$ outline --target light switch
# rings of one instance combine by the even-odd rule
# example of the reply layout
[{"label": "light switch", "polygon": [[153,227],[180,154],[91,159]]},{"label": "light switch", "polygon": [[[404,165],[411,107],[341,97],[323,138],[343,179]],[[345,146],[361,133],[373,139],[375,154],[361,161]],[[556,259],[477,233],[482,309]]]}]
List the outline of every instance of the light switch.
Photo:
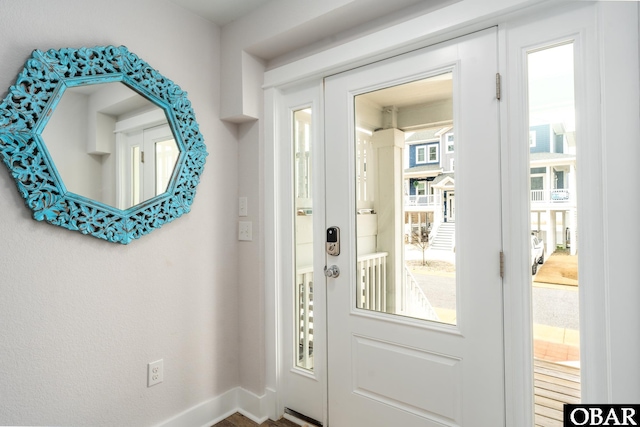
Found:
[{"label": "light switch", "polygon": [[240,217],[244,217],[248,216],[248,202],[247,197],[240,197],[239,200],[239,215]]}]

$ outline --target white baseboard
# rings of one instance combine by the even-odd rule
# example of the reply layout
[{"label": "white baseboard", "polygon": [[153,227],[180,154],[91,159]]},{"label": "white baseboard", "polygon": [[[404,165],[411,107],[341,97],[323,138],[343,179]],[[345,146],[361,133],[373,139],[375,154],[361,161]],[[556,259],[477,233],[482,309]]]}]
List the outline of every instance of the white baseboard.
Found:
[{"label": "white baseboard", "polygon": [[258,424],[265,422],[269,418],[268,414],[267,401],[268,400],[266,395],[258,396],[251,392],[241,388],[237,389],[238,405],[238,412],[239,412]]},{"label": "white baseboard", "polygon": [[256,423],[260,424],[269,418],[269,403],[272,399],[266,394],[262,396],[258,396],[251,392],[239,387],[237,387],[221,395],[197,405],[155,426],[158,427],[209,427],[223,420],[234,413],[239,412]]}]

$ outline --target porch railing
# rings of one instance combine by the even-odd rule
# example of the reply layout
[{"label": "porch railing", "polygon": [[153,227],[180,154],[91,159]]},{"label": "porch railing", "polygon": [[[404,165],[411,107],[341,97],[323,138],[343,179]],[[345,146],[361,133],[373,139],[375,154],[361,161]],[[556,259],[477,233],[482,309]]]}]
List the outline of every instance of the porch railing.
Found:
[{"label": "porch railing", "polygon": [[424,207],[432,207],[437,206],[441,204],[441,195],[437,194],[431,195],[413,195],[405,196],[405,206]]},{"label": "porch railing", "polygon": [[400,314],[425,320],[440,321],[439,317],[422,289],[411,272],[408,267],[405,266],[405,277],[402,288],[402,294],[400,304]]},{"label": "porch railing", "polygon": [[[387,261],[388,253],[380,252],[358,257],[356,278],[357,282],[356,304],[358,308],[398,314],[428,320],[439,321],[438,316],[422,289],[409,269],[404,267],[404,279],[397,294],[399,298],[394,309],[387,307]],[[297,366],[307,369],[313,369],[313,267],[299,268],[296,275],[295,322],[295,329],[298,341],[298,357]]]},{"label": "porch railing", "polygon": [[388,312],[428,320],[439,321],[438,316],[422,289],[409,269],[405,265],[404,272],[404,279],[397,293],[398,299],[394,307],[387,307],[387,293],[386,266],[388,253],[382,252],[371,254],[358,258],[357,288],[356,303],[358,308],[373,310],[381,312]]},{"label": "porch railing", "polygon": [[386,312],[386,298],[387,292],[386,269],[386,264],[388,253],[384,252],[380,252],[358,257],[358,261],[356,277],[356,307],[364,309]]},{"label": "porch railing", "polygon": [[297,289],[295,301],[295,313],[297,313],[295,320],[295,328],[298,339],[298,345],[297,366],[306,369],[313,370],[313,267],[298,269],[296,276],[296,285]]},{"label": "porch railing", "polygon": [[566,189],[555,189],[551,190],[531,190],[531,202],[538,203],[566,203],[572,201],[571,193]]}]

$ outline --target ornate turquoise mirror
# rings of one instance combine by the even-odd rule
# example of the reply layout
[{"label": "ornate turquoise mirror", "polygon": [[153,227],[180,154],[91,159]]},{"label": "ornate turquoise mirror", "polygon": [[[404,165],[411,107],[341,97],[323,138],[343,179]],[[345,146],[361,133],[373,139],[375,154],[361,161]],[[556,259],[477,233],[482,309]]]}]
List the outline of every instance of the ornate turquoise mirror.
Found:
[{"label": "ornate turquoise mirror", "polygon": [[206,148],[186,92],[124,47],[101,47],[42,51],[35,50],[0,105],[0,156],[12,175],[26,204],[33,212],[33,218],[112,242],[127,244],[190,211],[207,155]]}]

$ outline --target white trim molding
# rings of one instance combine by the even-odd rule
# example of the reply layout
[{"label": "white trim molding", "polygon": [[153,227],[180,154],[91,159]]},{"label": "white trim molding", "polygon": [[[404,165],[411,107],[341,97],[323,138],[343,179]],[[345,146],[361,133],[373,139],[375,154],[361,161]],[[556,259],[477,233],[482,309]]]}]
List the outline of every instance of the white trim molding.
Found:
[{"label": "white trim molding", "polygon": [[155,426],[156,427],[209,427],[223,420],[236,412],[240,413],[258,424],[265,422],[269,417],[268,411],[269,403],[274,393],[267,393],[262,396],[258,396],[251,392],[240,387],[236,387],[221,395],[197,405]]}]

